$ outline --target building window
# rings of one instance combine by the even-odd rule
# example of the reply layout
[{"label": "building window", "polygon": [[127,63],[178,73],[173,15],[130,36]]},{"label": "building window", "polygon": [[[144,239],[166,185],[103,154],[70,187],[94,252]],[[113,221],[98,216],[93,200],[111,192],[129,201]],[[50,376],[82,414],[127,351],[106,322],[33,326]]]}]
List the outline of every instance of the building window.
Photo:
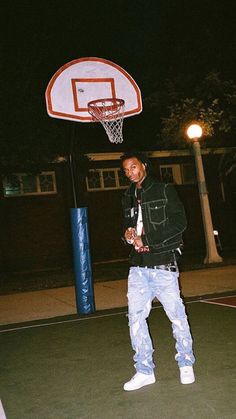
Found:
[{"label": "building window", "polygon": [[88,175],[86,178],[87,190],[90,191],[113,190],[116,189],[122,189],[127,188],[130,182],[128,180],[121,172],[119,168],[104,168],[102,169],[96,169],[90,170]]},{"label": "building window", "polygon": [[197,183],[196,173],[195,170],[195,166],[191,164],[182,164],[181,167],[181,174],[183,182],[183,184],[193,184]]},{"label": "building window", "polygon": [[119,186],[119,182],[117,182],[117,171],[116,171],[112,169],[111,170],[103,171],[102,174],[102,179],[104,189],[116,188]]},{"label": "building window", "polygon": [[173,166],[169,166],[165,165],[160,167],[160,173],[162,181],[168,183],[174,183],[174,179]]},{"label": "building window", "polygon": [[192,184],[196,183],[196,176],[194,166],[191,164],[173,164],[171,165],[161,165],[160,168],[160,174],[162,181],[167,182],[165,183],[186,184]]},{"label": "building window", "polygon": [[36,195],[55,194],[57,191],[56,187],[56,183],[55,172],[43,172],[38,175],[25,174],[19,173],[11,175],[7,177],[3,178],[3,182],[4,196],[7,197],[25,196],[32,195]]}]

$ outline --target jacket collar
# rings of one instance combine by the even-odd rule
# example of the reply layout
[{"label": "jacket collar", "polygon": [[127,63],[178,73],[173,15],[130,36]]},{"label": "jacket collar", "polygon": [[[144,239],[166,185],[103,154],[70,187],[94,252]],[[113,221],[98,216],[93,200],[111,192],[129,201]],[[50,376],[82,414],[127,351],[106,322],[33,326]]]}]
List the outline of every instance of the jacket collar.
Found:
[{"label": "jacket collar", "polygon": [[[154,183],[154,179],[150,176],[146,176],[142,183],[142,190],[145,191]],[[130,195],[131,195],[135,194],[136,185],[135,183],[131,183],[131,184],[125,193],[125,194]]]}]

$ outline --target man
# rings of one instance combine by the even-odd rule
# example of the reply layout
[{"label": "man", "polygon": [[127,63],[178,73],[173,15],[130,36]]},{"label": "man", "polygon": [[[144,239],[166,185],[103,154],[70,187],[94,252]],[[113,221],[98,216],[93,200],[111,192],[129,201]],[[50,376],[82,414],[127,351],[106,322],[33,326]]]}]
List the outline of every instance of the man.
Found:
[{"label": "man", "polygon": [[124,391],[136,390],[144,386],[155,383],[153,356],[153,348],[146,320],[150,313],[152,301],[156,297],[162,305],[172,325],[173,335],[176,341],[176,348],[177,352],[175,357],[180,370],[180,383],[189,385],[195,381],[194,372],[192,366],[195,360],[192,349],[192,339],[184,306],[180,293],[178,281],[179,273],[177,263],[178,256],[181,252],[182,234],[186,227],[186,218],[183,206],[178,197],[175,189],[172,185],[159,182],[147,174],[147,161],[144,155],[140,153],[128,153],[121,156],[121,166],[127,178],[131,181],[131,185],[125,193],[122,202],[125,228],[124,239],[133,246],[130,256],[130,267],[128,279],[128,311],[130,334],[132,347],[135,352],[134,358],[136,373],[131,380],[124,384]]}]

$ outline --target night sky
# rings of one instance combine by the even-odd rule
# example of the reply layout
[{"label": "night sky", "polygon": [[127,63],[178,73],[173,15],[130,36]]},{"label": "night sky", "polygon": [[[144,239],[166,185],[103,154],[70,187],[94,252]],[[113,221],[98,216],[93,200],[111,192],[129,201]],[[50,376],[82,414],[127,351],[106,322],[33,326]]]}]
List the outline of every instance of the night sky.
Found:
[{"label": "night sky", "polygon": [[[46,110],[44,94],[48,83],[55,72],[64,64],[77,58],[93,56],[107,59],[121,66],[135,79],[141,90],[144,103],[146,98],[167,78],[195,74],[196,82],[208,72],[214,70],[219,71],[224,77],[236,79],[236,13],[235,0],[202,0],[198,1],[172,0],[121,0],[116,2],[109,0],[93,1],[69,0],[65,1],[1,0],[1,7],[1,80],[3,125],[0,133],[1,141],[18,142],[23,138],[32,143],[37,142],[43,150],[46,139],[55,138],[59,141],[70,135],[73,123],[48,117]],[[108,140],[101,128],[90,127],[86,124],[76,123],[77,135],[85,151],[92,151],[101,147],[102,151],[109,147]],[[143,114],[125,121],[128,137],[130,132],[143,121],[148,125],[148,118],[144,107]],[[130,135],[130,144],[141,144],[144,139]]]}]

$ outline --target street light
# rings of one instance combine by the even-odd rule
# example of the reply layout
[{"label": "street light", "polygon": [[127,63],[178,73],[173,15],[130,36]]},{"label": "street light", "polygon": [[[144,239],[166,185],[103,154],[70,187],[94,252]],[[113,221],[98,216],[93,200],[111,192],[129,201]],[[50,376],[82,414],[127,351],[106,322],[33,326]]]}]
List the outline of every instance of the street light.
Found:
[{"label": "street light", "polygon": [[197,176],[199,193],[202,213],[202,217],[204,229],[206,245],[206,256],[203,263],[217,263],[222,262],[222,258],[219,255],[217,251],[213,228],[210,208],[209,204],[208,195],[205,179],[200,146],[199,139],[202,135],[202,127],[198,124],[191,124],[187,129],[187,137],[191,140],[193,147]]}]

